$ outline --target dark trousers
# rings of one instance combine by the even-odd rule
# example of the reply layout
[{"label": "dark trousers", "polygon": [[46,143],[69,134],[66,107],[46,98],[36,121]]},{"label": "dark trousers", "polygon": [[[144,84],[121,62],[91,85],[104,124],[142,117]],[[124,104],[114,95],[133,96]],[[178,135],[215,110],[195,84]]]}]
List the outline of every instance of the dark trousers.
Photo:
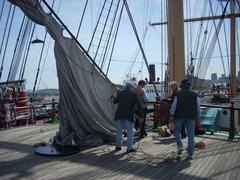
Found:
[{"label": "dark trousers", "polygon": [[143,118],[143,122],[141,123],[140,130],[140,135],[141,139],[143,136],[147,136],[146,129],[146,119],[147,113],[148,113],[154,112],[154,109],[149,109],[146,107],[144,107],[143,110],[143,116],[144,114]]}]

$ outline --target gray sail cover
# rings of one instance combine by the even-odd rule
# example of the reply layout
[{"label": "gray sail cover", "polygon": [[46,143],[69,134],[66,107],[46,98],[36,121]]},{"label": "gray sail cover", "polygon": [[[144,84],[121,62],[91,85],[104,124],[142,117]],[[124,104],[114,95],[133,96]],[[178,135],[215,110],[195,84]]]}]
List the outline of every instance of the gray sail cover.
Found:
[{"label": "gray sail cover", "polygon": [[115,90],[113,84],[102,75],[89,60],[75,42],[71,38],[63,37],[62,33],[63,29],[61,25],[49,14],[45,13],[43,9],[42,9],[38,0],[8,0],[12,3],[20,7],[25,14],[33,21],[38,24],[45,26],[47,31],[55,41],[54,51],[56,60],[57,71],[59,83],[60,100],[59,105],[59,111],[60,125],[59,132],[55,135],[55,140],[58,144],[65,145],[69,145],[75,142],[75,144],[82,146],[88,146],[101,144],[105,140],[109,141],[114,139],[115,125],[114,117],[115,109],[111,98]]}]

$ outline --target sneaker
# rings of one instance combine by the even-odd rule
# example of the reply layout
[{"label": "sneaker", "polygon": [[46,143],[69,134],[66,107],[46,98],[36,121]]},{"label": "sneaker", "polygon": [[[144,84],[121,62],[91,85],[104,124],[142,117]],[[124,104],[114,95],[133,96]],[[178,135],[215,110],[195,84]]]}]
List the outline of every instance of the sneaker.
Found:
[{"label": "sneaker", "polygon": [[193,159],[192,158],[192,155],[188,155],[186,159],[189,160]]},{"label": "sneaker", "polygon": [[181,155],[183,151],[183,148],[178,148],[177,155]]},{"label": "sneaker", "polygon": [[142,135],[138,138],[142,139],[146,137],[145,135]]},{"label": "sneaker", "polygon": [[129,153],[136,152],[137,150],[132,148],[132,149],[127,150],[126,152]]},{"label": "sneaker", "polygon": [[121,147],[117,147],[116,145],[115,150],[116,151],[120,151],[121,149]]}]

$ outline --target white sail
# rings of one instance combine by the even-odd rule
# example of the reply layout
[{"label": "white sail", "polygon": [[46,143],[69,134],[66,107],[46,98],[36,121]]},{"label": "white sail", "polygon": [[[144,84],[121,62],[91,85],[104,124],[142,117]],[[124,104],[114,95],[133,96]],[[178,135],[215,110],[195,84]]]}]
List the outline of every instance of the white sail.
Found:
[{"label": "white sail", "polygon": [[77,145],[95,145],[100,143],[104,140],[114,139],[115,123],[114,118],[115,108],[110,97],[111,97],[114,92],[114,88],[111,82],[110,82],[97,70],[83,53],[73,39],[62,36],[62,27],[51,15],[44,12],[37,0],[10,0],[10,2],[20,7],[25,14],[32,20],[37,23],[46,27],[47,31],[55,41],[55,45],[54,49],[56,60],[57,71],[59,83],[60,100],[59,104],[60,108],[59,112],[60,120],[60,128],[55,139],[60,145],[70,145],[73,139]]}]

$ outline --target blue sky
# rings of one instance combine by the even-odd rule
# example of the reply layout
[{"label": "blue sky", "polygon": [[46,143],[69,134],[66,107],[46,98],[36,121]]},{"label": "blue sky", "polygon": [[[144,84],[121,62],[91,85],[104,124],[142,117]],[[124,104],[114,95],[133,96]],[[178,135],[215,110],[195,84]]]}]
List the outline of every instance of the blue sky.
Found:
[{"label": "blue sky", "polygon": [[[165,0],[136,0],[129,0],[128,3],[134,19],[140,38],[142,38],[146,28],[148,28],[144,46],[145,51],[149,64],[156,64],[156,77],[161,77],[161,80],[167,65],[161,65],[161,63],[165,63],[167,59],[167,43],[166,26],[149,27],[149,22],[153,22],[166,21],[166,10],[162,7],[166,7]],[[108,76],[115,83],[121,83],[124,78],[126,73],[133,73],[140,79],[147,77],[147,71],[144,63],[141,54],[137,55],[136,62],[131,71],[127,71],[130,63],[134,59],[135,53],[138,49],[138,45],[129,20],[126,11],[124,11],[114,52],[112,59],[111,67]],[[40,73],[38,89],[47,88],[58,88],[58,83],[54,56],[53,53],[53,42],[49,36],[47,36],[46,44],[40,69]],[[78,26],[85,1],[81,0],[55,0],[54,9],[73,34],[77,34]],[[95,25],[99,10],[99,8],[103,0],[89,0],[89,4],[80,34],[78,39],[81,44],[87,49]],[[1,81],[6,80],[18,32],[23,15],[23,13],[17,8],[13,23],[13,29],[11,32],[5,59],[3,74]],[[33,44],[30,49],[30,52],[28,62],[26,66],[25,77],[27,80],[27,84],[26,89],[32,89],[33,87],[40,55],[41,44]],[[185,33],[188,34],[185,38],[185,45],[186,59],[189,58],[189,51],[193,50],[194,42],[196,42],[196,37],[198,25],[197,23],[193,23],[190,25],[185,25]],[[214,57],[211,62],[206,76],[209,80],[211,72],[216,72],[220,76],[223,72],[223,70],[219,53],[219,48],[216,47],[214,53]],[[200,15],[201,11],[199,10],[198,14],[194,14],[194,8],[196,6],[194,1],[186,0],[184,3],[185,8],[192,7],[192,13],[185,11],[185,17],[190,16],[192,17]],[[4,8],[3,14],[0,27],[0,40],[2,41],[4,27],[9,5],[8,1]],[[33,37],[37,37],[43,40],[45,29],[38,25]],[[213,9],[216,9],[219,5],[219,13],[221,8],[218,1],[212,1]],[[204,3],[208,3],[208,0],[202,0],[197,8],[202,9]],[[225,44],[222,48],[222,52],[223,56],[227,54]],[[224,33],[223,29],[220,33],[221,41],[224,41]],[[210,25],[204,22],[203,25],[205,29],[209,25],[209,35],[210,33]],[[223,60],[227,68],[227,57]],[[3,0],[0,0],[0,9],[2,6]],[[48,0],[49,4],[52,4],[52,0]],[[224,24],[228,26],[228,21]],[[68,36],[66,32],[64,35]]]}]

